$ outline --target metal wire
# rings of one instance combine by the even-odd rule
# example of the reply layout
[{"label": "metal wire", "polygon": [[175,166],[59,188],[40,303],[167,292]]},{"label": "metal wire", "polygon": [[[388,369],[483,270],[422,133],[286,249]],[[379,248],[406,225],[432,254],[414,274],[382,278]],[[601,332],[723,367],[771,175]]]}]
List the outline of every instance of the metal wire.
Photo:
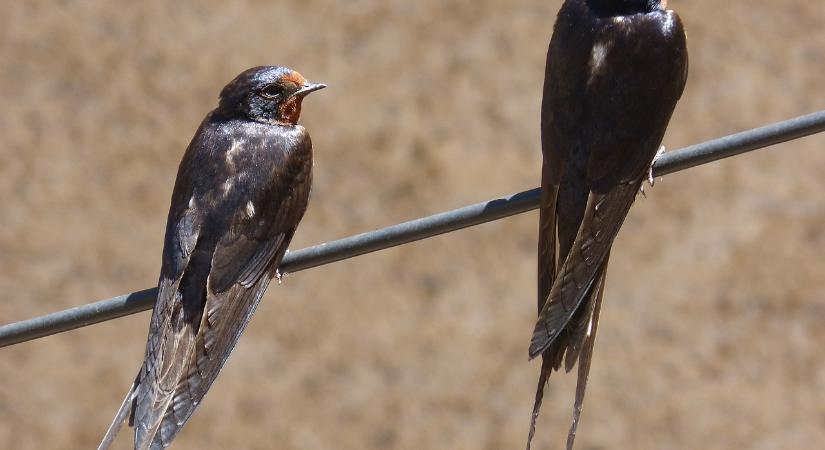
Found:
[{"label": "metal wire", "polygon": [[[360,234],[288,253],[283,260],[281,272],[291,273],[427,238],[536,209],[539,201],[540,188],[530,190]],[[825,131],[825,110],[731,135],[667,153],[658,160],[653,169],[654,176],[661,176],[768,146]],[[7,346],[151,309],[157,294],[157,288],[152,288],[10,324],[0,327],[0,347]]]}]

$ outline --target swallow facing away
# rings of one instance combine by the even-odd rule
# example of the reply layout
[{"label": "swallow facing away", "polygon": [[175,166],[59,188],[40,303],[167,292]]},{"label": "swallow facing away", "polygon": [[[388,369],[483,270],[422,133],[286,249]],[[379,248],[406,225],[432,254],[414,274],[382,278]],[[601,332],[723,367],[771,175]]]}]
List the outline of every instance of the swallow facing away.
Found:
[{"label": "swallow facing away", "polygon": [[589,372],[610,249],[643,181],[648,178],[668,123],[686,82],[688,63],[685,34],[678,15],[665,9],[667,2],[655,0],[566,0],[560,10],[548,50],[542,103],[541,132],[543,157],[538,252],[538,318],[529,349],[530,359],[542,354],[542,363],[528,439],[528,450],[533,436],[545,385],[551,372],[563,366],[568,372],[579,362],[573,421],[568,435],[567,448],[572,448]]},{"label": "swallow facing away", "polygon": [[180,164],[168,215],[157,298],[151,319],[144,361],[132,386],[98,449],[108,449],[126,418],[134,429],[134,448],[156,450],[168,446],[190,417],[214,381],[255,310],[271,279],[279,275],[278,268],[307,205],[311,186],[313,158],[310,136],[303,126],[297,125],[304,96],[326,86],[307,82],[299,73],[284,67],[264,66],[245,70],[221,90],[218,107],[206,116],[188,147]]}]

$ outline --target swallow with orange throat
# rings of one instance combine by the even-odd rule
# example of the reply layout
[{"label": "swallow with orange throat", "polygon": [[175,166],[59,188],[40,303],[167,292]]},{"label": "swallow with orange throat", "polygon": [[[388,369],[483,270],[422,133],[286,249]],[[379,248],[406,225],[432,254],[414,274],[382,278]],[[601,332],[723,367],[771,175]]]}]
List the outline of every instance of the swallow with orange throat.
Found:
[{"label": "swallow with orange throat", "polygon": [[298,122],[304,97],[326,85],[307,82],[299,73],[285,67],[263,66],[245,70],[222,89],[217,108],[207,114],[186,150],[179,167],[167,220],[157,298],[151,317],[144,359],[137,376],[98,449],[108,449],[124,421],[134,428],[134,448],[158,450],[167,447],[187,422],[213,383],[248,323],[272,278],[280,276],[278,268],[307,206],[312,180],[313,152],[309,133]]}]

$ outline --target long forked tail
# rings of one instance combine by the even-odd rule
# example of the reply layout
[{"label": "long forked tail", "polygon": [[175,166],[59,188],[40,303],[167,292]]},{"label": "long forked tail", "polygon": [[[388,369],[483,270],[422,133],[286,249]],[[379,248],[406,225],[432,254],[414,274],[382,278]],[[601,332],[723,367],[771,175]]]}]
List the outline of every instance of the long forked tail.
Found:
[{"label": "long forked tail", "polygon": [[572,446],[572,441],[579,418],[581,412],[593,348],[593,341],[598,320],[598,311],[601,305],[607,261],[605,259],[593,288],[586,297],[585,303],[581,305],[568,326],[568,330],[542,355],[542,364],[539,382],[537,387],[526,450],[530,450],[547,382],[552,372],[560,369],[563,361],[566,372],[570,372],[575,364],[579,363],[573,422],[568,439],[568,446]]},{"label": "long forked tail", "polygon": [[130,415],[132,409],[134,398],[138,385],[139,385],[140,375],[138,375],[133,384],[127,393],[120,407],[107,431],[98,447],[98,450],[106,450],[110,447],[124,423]]}]

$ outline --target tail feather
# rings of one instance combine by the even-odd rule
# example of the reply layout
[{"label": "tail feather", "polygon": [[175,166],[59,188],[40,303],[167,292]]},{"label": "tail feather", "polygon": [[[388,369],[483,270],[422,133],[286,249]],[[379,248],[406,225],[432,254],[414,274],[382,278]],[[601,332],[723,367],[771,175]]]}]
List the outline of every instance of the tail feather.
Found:
[{"label": "tail feather", "polygon": [[568,434],[567,445],[567,450],[572,450],[577,428],[581,414],[592,359],[592,355],[598,323],[604,287],[605,273],[603,270],[597,286],[593,301],[592,313],[587,321],[587,325],[584,337],[584,342],[581,348],[581,352],[578,359],[579,363],[577,384],[574,407],[572,424]]},{"label": "tail feather", "polygon": [[[540,202],[540,213],[538,239],[538,294],[537,298],[538,314],[542,311],[548,298],[557,273],[558,248],[557,243],[557,207],[559,188],[559,179],[558,164],[549,164],[545,161],[542,168],[542,188]],[[542,364],[535,397],[526,447],[529,450],[536,430],[536,425],[540,412],[544,391],[551,373],[559,363],[564,350],[558,351],[558,347],[555,351],[549,350],[543,354]]]},{"label": "tail feather", "polygon": [[133,384],[127,393],[111,424],[107,430],[98,447],[98,450],[106,450],[110,448],[125,421],[132,415],[135,394],[140,381],[140,375],[138,375]]},{"label": "tail feather", "polygon": [[526,447],[526,450],[530,450],[532,441],[535,433],[537,420],[539,416],[544,394],[544,390],[546,386],[553,369],[551,365],[550,359],[546,358],[542,360],[542,366],[536,392],[534,404],[532,412]]}]

